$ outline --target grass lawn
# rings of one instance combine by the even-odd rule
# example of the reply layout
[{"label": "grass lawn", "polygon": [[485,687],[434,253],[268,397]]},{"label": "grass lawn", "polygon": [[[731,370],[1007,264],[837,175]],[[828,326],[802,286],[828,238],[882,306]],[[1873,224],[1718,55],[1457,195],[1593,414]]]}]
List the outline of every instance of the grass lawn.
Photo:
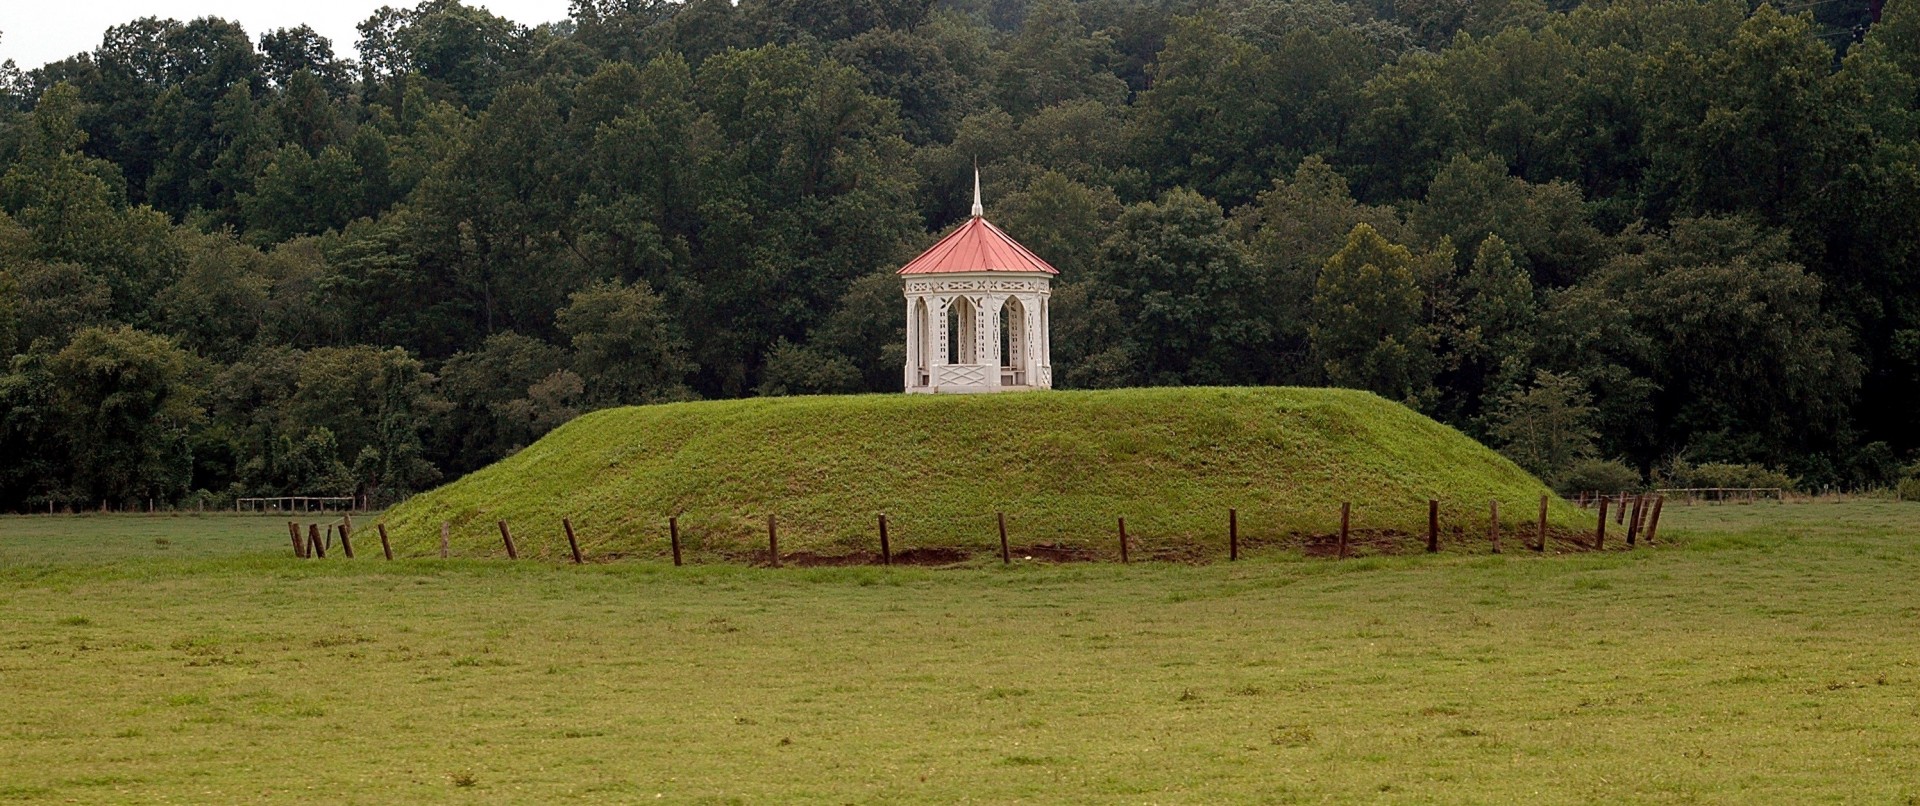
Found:
[{"label": "grass lawn", "polygon": [[1914,802],[1920,784],[1920,503],[1669,507],[1658,549],[1598,554],[1402,556],[1338,562],[1270,552],[1239,564],[1090,564],[934,569],[686,567],[641,562],[580,566],[494,560],[379,560],[376,540],[356,560],[294,561],[277,518],[105,516],[0,519],[0,801],[283,802],[1186,802],[1386,801],[1429,802]]}]

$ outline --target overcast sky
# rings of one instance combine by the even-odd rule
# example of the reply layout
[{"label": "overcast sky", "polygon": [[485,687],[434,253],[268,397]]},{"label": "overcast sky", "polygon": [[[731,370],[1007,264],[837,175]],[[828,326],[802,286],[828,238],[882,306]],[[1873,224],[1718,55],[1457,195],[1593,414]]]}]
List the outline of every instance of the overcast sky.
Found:
[{"label": "overcast sky", "polygon": [[[12,59],[24,70],[96,47],[108,27],[146,16],[187,20],[211,15],[240,22],[256,43],[262,32],[305,23],[332,40],[336,55],[354,57],[355,26],[382,5],[415,6],[419,0],[318,0],[304,3],[257,0],[0,0],[0,61]],[[568,0],[467,0],[511,20],[529,26],[566,18]]]}]

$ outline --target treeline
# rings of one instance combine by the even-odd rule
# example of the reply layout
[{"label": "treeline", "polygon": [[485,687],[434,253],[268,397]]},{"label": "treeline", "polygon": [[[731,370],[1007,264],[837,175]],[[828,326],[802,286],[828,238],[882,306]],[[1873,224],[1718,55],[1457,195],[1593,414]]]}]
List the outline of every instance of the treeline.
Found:
[{"label": "treeline", "polygon": [[1183,384],[1328,384],[1372,389],[1463,428],[1568,489],[1747,475],[1811,486],[1895,483],[1920,441],[1920,3],[1837,0],[1790,13],[1737,0],[991,0],[576,0],[569,20],[530,29],[453,0],[434,0],[368,18],[350,59],[306,27],[250,35],[231,21],[142,19],[109,29],[94,51],[0,78],[0,510],[283,494],[356,494],[382,502],[491,462],[581,412],[612,405],[749,395],[896,391],[905,325],[894,269],[967,213],[972,164],[980,164],[990,217],[1061,269],[1052,316],[1057,384],[1074,388]]}]

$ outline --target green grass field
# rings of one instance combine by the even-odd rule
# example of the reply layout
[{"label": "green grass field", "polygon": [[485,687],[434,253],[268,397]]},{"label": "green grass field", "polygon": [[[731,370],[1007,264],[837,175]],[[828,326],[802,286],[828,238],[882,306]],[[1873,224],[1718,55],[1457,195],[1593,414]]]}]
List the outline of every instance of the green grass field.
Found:
[{"label": "green grass field", "polygon": [[1415,555],[1338,562],[1273,551],[1241,563],[1031,564],[956,569],[686,567],[639,561],[588,566],[464,559],[293,561],[273,517],[0,517],[0,801],[55,802],[1012,802],[1911,802],[1920,795],[1920,504],[1853,503],[1670,508],[1661,547],[1599,554]]},{"label": "green grass field", "polygon": [[[514,456],[401,504],[389,518],[397,550],[414,555],[437,554],[440,523],[450,523],[455,553],[466,556],[503,555],[495,521],[557,535],[562,517],[571,518],[593,554],[664,558],[667,517],[677,514],[688,551],[715,559],[742,560],[764,552],[766,517],[778,515],[786,549],[838,557],[875,550],[876,513],[886,512],[899,545],[997,551],[996,510],[1005,512],[1014,545],[1060,545],[1112,555],[1117,517],[1144,543],[1224,550],[1226,510],[1237,507],[1249,539],[1282,542],[1336,530],[1340,502],[1352,502],[1358,527],[1424,531],[1429,497],[1447,500],[1446,523],[1484,532],[1489,498],[1507,502],[1510,529],[1533,523],[1542,484],[1496,452],[1403,406],[1360,391],[1286,388],[1158,388],[1000,395],[877,395],[708,401],[604,410],[575,419]],[[1564,505],[1549,517],[1569,528],[1579,519]]]}]

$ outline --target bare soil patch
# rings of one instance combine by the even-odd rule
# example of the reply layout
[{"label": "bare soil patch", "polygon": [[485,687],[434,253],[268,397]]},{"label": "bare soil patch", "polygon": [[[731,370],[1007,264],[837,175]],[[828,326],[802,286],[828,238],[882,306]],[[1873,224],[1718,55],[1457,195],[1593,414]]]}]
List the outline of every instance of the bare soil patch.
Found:
[{"label": "bare soil patch", "polygon": [[1047,543],[1010,548],[1010,554],[1017,558],[1059,563],[1078,562],[1091,562],[1100,559],[1098,553],[1089,548]]}]

